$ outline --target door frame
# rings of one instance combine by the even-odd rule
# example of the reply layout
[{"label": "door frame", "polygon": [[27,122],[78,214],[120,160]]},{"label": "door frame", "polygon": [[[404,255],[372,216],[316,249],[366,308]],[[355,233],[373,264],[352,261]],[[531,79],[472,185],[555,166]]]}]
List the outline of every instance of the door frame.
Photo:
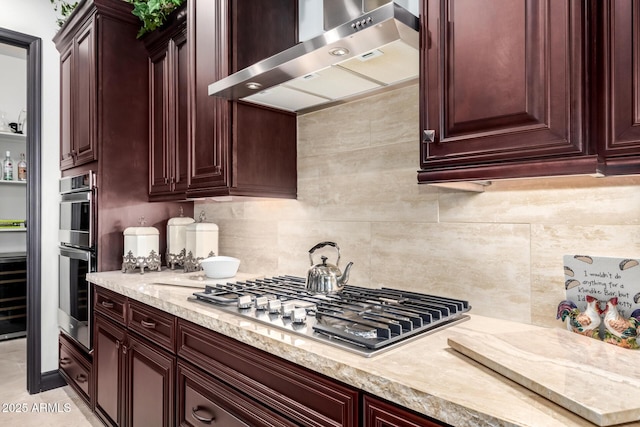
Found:
[{"label": "door frame", "polygon": [[30,164],[26,191],[27,199],[26,219],[27,223],[27,379],[27,389],[30,394],[38,393],[58,386],[59,381],[56,377],[57,371],[53,374],[43,376],[41,372],[41,215],[41,104],[42,84],[41,80],[42,66],[42,43],[40,38],[6,29],[0,27],[0,43],[7,44],[26,49],[27,81],[27,126],[26,149]]}]

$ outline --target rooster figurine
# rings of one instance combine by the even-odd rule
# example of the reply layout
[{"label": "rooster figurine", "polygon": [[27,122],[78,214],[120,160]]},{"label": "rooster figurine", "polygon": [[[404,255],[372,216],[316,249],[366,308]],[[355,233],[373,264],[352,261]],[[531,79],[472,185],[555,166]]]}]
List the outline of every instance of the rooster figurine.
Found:
[{"label": "rooster figurine", "polygon": [[637,309],[632,312],[631,317],[627,319],[622,316],[617,309],[618,297],[613,297],[607,303],[606,313],[604,318],[605,334],[604,341],[626,348],[635,349],[639,349],[638,338],[640,334],[640,309]]},{"label": "rooster figurine", "polygon": [[580,312],[575,303],[569,300],[563,300],[558,306],[557,319],[566,320],[567,330],[593,338],[599,339],[599,328],[601,321],[602,310],[601,310],[597,299],[587,294],[586,298],[587,302],[587,306],[585,312]]}]

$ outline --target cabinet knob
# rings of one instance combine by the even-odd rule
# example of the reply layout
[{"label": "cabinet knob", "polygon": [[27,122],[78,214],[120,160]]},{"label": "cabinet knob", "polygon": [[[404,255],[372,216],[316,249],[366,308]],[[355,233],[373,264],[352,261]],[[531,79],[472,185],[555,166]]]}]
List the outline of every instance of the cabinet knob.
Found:
[{"label": "cabinet knob", "polygon": [[435,142],[435,130],[423,130],[423,142],[427,143],[431,143]]},{"label": "cabinet knob", "polygon": [[80,383],[84,383],[87,382],[87,376],[84,374],[78,374],[75,378],[76,381]]},{"label": "cabinet knob", "polygon": [[[199,407],[201,406],[196,406],[192,408],[192,416],[197,420],[201,422],[206,424],[210,424],[215,420],[215,416],[209,413],[206,409],[202,408]],[[197,413],[200,412],[206,415],[205,417]]]}]

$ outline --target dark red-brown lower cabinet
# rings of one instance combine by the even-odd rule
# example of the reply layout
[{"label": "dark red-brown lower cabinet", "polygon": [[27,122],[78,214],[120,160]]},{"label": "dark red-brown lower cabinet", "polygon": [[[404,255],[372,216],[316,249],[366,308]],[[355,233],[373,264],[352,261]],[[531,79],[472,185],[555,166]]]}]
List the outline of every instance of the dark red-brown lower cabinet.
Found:
[{"label": "dark red-brown lower cabinet", "polygon": [[121,351],[126,339],[126,332],[124,328],[111,322],[96,313],[94,325],[94,357],[95,411],[98,416],[106,425],[117,426],[122,426],[123,391],[124,358]]},{"label": "dark red-brown lower cabinet", "polygon": [[364,395],[363,400],[363,409],[364,427],[445,427],[448,425],[439,423],[395,405],[368,395]]},{"label": "dark red-brown lower cabinet", "polygon": [[94,333],[95,347],[94,352],[95,370],[95,412],[106,425],[124,427],[159,426],[172,426],[174,418],[175,378],[175,357],[154,344],[129,332],[122,326],[112,322],[97,313],[95,317]]},{"label": "dark red-brown lower cabinet", "polygon": [[179,426],[201,426],[218,413],[230,418],[229,424],[217,423],[211,425],[232,426],[275,426],[286,425],[310,427],[359,427],[359,391],[346,385],[215,332],[178,318],[177,326],[179,371]]},{"label": "dark red-brown lower cabinet", "polygon": [[179,361],[177,370],[178,374],[177,409],[177,426],[198,426],[217,425],[227,427],[286,427],[300,425],[286,419],[234,390],[221,382],[184,362]]},{"label": "dark red-brown lower cabinet", "polygon": [[70,339],[62,333],[59,336],[59,371],[68,384],[72,387],[85,402],[91,407],[92,380],[91,369],[92,363],[91,358]]}]

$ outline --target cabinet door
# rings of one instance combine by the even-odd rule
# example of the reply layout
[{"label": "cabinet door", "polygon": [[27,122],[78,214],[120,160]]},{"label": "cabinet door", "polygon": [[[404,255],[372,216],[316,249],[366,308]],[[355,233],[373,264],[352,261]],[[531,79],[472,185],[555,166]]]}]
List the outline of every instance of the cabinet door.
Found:
[{"label": "cabinet door", "polygon": [[122,388],[124,373],[124,359],[122,355],[122,349],[125,344],[126,333],[124,328],[115,325],[96,313],[94,328],[94,362],[95,406],[96,413],[105,424],[112,426],[121,426],[123,418],[123,395]]},{"label": "cabinet door", "polygon": [[148,426],[173,426],[174,412],[175,358],[159,348],[130,334],[128,338],[128,343],[122,348],[126,361],[125,397],[126,401],[126,425],[131,427]]},{"label": "cabinet door", "polygon": [[170,61],[169,44],[150,55],[149,67],[150,85],[150,172],[150,195],[169,193],[171,172],[169,169],[170,163],[169,159],[170,141],[168,110],[170,99],[170,89],[171,85],[169,73]]},{"label": "cabinet door", "polygon": [[73,39],[68,49],[61,54],[61,96],[60,169],[64,170],[90,162],[96,159],[95,141],[96,75],[94,29],[93,22],[89,21],[78,33]]},{"label": "cabinet door", "polygon": [[188,48],[185,25],[182,31],[155,50],[150,56],[150,129],[151,133],[150,148],[150,195],[153,200],[183,199],[188,182],[188,145],[189,129],[188,106]]},{"label": "cabinet door", "polygon": [[74,160],[72,152],[72,131],[73,127],[72,108],[72,91],[73,83],[72,79],[73,59],[73,43],[60,55],[60,112],[61,116],[60,127],[60,167],[62,171],[73,166]]},{"label": "cabinet door", "polygon": [[440,424],[402,408],[372,397],[365,395],[363,404],[364,418],[364,427],[435,427],[446,426],[446,424]]},{"label": "cabinet door", "polygon": [[296,115],[243,105],[207,95],[208,85],[236,71],[294,45],[296,41],[297,3],[291,0],[276,0],[268,2],[245,2],[234,0],[213,1],[203,0],[189,5],[189,31],[193,85],[194,89],[191,114],[192,123],[190,181],[187,193],[189,197],[235,195],[287,197],[295,199],[297,182],[296,151]]},{"label": "cabinet door", "polygon": [[[583,55],[585,20],[585,2],[574,0],[423,0],[421,68],[421,124],[422,132],[420,181],[426,182],[451,179],[475,179],[595,172],[596,160],[592,150],[585,142],[584,119],[584,64]],[[521,167],[509,167],[510,162]],[[565,160],[574,159],[574,164]]]},{"label": "cabinet door", "polygon": [[191,160],[189,190],[190,196],[221,195],[227,194],[228,176],[228,150],[230,134],[230,102],[219,98],[208,96],[208,84],[227,76],[229,72],[228,35],[228,0],[215,1],[211,0],[200,0],[199,2],[188,2],[188,30],[189,28],[191,77],[194,92],[191,102],[191,115],[192,135],[190,139],[189,155]]},{"label": "cabinet door", "polygon": [[640,55],[640,0],[608,0],[596,3],[596,16],[603,18],[599,24],[599,40],[602,40],[603,60],[597,63],[604,78],[597,79],[597,84],[601,85],[598,91],[601,95],[600,99],[592,104],[597,110],[595,123],[599,128],[597,134],[601,143],[600,152],[605,159],[605,174],[634,174],[640,172],[640,84],[640,63],[638,59]]},{"label": "cabinet door", "polygon": [[96,98],[96,75],[94,31],[93,23],[89,20],[89,24],[75,37],[76,50],[73,70],[75,74],[75,92],[74,97],[75,105],[73,109],[73,126],[72,152],[74,156],[74,166],[78,166],[95,160],[95,154]]},{"label": "cabinet door", "polygon": [[183,31],[174,38],[172,46],[173,54],[173,70],[175,85],[175,92],[174,99],[175,111],[173,116],[175,121],[175,134],[174,147],[172,151],[171,163],[173,172],[173,183],[172,192],[180,194],[182,199],[188,186],[189,173],[188,168],[189,138],[190,134],[189,129],[189,44],[187,38],[186,26]]},{"label": "cabinet door", "polygon": [[[234,101],[232,114],[233,120],[231,158],[235,160],[232,165],[230,186],[232,193],[253,196],[267,196],[289,198],[295,198],[297,193],[297,155],[296,151],[297,123],[296,115],[286,112],[272,110]],[[296,35],[294,30],[297,26],[296,2],[291,0],[274,0],[267,2],[252,3],[240,0],[232,0],[232,71],[238,71],[258,61],[280,52],[296,44]],[[247,21],[252,23],[253,31],[243,31],[244,25]]]}]

